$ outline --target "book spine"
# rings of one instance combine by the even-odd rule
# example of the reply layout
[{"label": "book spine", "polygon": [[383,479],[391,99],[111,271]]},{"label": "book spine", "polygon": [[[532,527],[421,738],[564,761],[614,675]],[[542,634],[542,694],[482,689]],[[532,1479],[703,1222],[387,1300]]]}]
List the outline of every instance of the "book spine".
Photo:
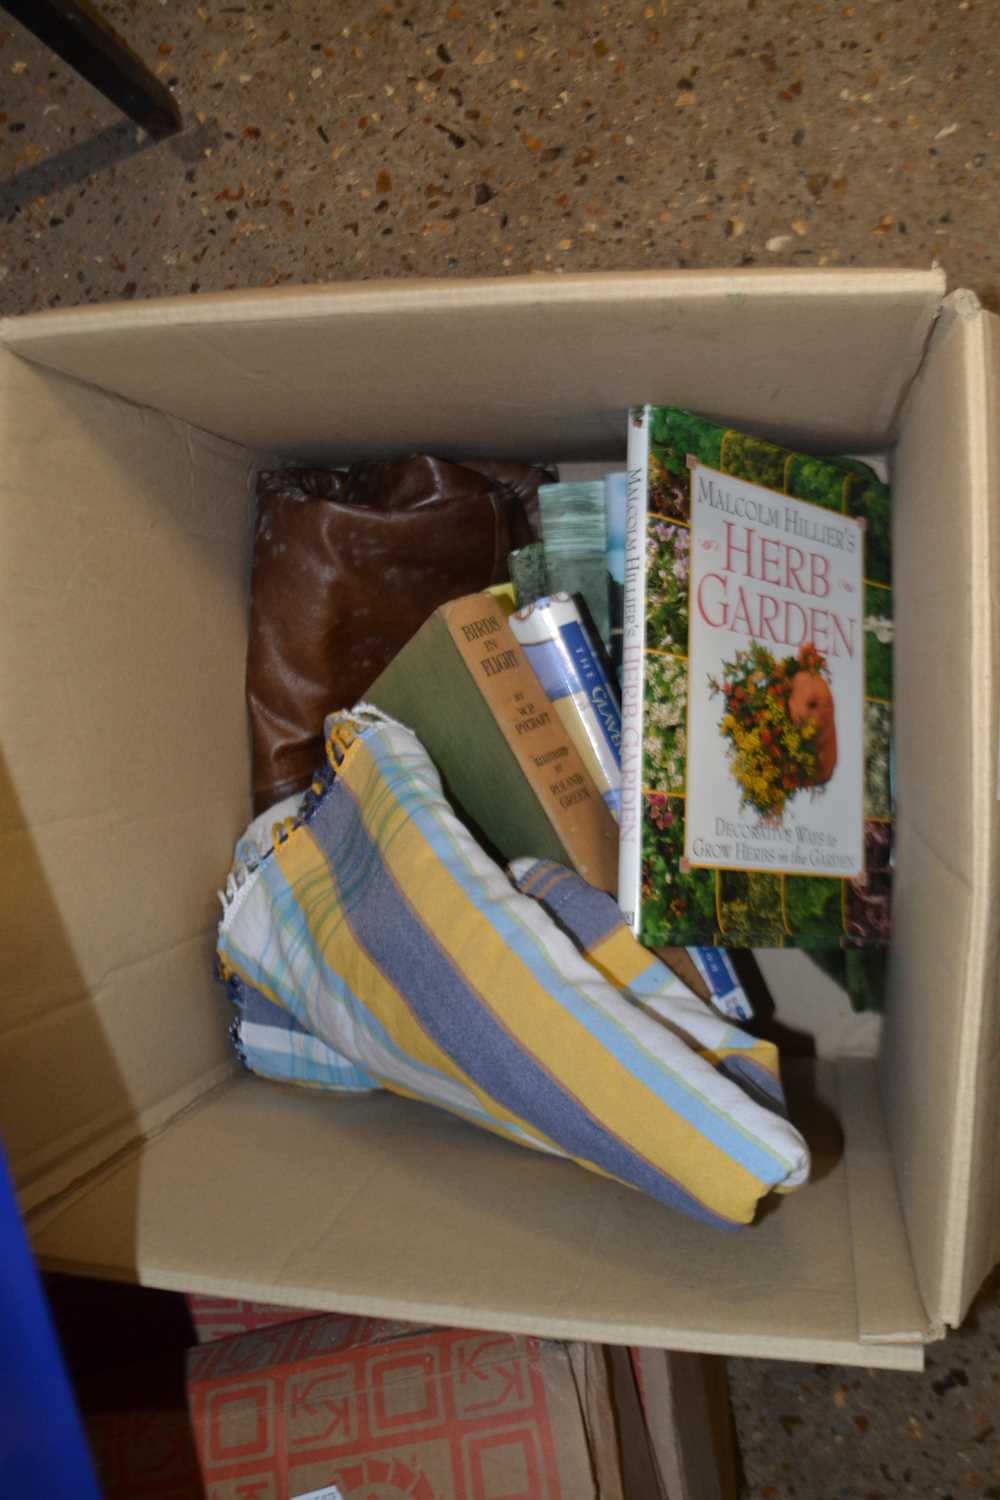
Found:
[{"label": "book spine", "polygon": [[[615,823],[588,768],[495,600],[483,593],[442,606],[441,613],[460,656],[480,692],[532,792],[577,871],[600,889],[615,890]],[[527,856],[537,851],[521,850]]]},{"label": "book spine", "polygon": [[550,700],[563,719],[609,809],[617,820],[619,806],[621,721],[615,693],[597,655],[575,602],[565,594],[539,599],[510,618],[510,626]]},{"label": "book spine", "polygon": [[722,947],[690,946],[687,950],[711,993],[712,1000],[717,1009],[730,1018],[739,1021],[746,1021],[753,1018],[753,1008],[738,978],[729,956]]},{"label": "book spine", "polygon": [[578,675],[592,715],[599,728],[603,747],[602,758],[614,769],[616,786],[620,783],[621,743],[621,721],[618,696],[606,672],[589,631],[572,601],[565,601],[572,611],[560,626],[560,631]]},{"label": "book spine", "polygon": [[604,477],[607,539],[607,557],[610,623],[609,658],[620,690],[622,670],[622,630],[624,595],[624,536],[627,483],[627,473],[615,471]]},{"label": "book spine", "polygon": [[618,901],[628,925],[638,937],[641,921],[641,881],[643,808],[643,740],[646,589],[645,545],[648,502],[648,407],[629,412],[625,536],[625,575],[622,638],[622,729]]}]

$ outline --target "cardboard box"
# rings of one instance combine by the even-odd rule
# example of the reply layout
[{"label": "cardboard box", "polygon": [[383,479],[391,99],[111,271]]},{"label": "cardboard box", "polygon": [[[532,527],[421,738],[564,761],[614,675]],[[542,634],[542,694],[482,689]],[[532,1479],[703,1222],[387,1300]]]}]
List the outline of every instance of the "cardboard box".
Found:
[{"label": "cardboard box", "polygon": [[[198,1344],[207,1344],[267,1328],[310,1319],[318,1315],[315,1309],[294,1309],[275,1304],[264,1304],[246,1300],[189,1295],[186,1300],[191,1321]],[[358,1327],[362,1320],[352,1319],[353,1324]]]},{"label": "cardboard box", "polygon": [[[260,1329],[192,1349],[187,1359],[187,1404],[158,1397],[155,1388],[136,1410],[106,1402],[85,1421],[107,1500],[182,1500],[202,1492],[212,1500],[370,1500],[377,1495],[457,1500],[662,1500],[662,1488],[634,1374],[623,1381],[603,1349],[501,1334],[422,1328],[398,1323],[325,1315]],[[138,1384],[156,1377],[141,1368],[132,1375]]]},{"label": "cardboard box", "polygon": [[[751,271],[352,285],[105,306],[30,316],[3,324],[2,618],[4,1009],[0,1119],[39,1255],[49,1266],[215,1295],[609,1343],[917,1368],[923,1344],[959,1321],[998,1254],[996,918],[998,608],[998,325],[967,291],[945,296],[940,273]],[[620,462],[628,404],[663,399],[820,451],[891,451],[896,494],[897,870],[891,1006],[881,1036],[837,1010],[836,993],[798,953],[766,960],[784,1024],[831,1055],[786,1072],[816,1150],[815,1180],[737,1237],[706,1230],[613,1183],[512,1147],[427,1108],[386,1096],[340,1103],[240,1076],[228,1056],[226,1000],[210,978],[216,890],[250,806],[243,682],[253,469],[278,454],[311,462],[410,449]]]},{"label": "cardboard box", "polygon": [[202,1472],[211,1500],[279,1500],[333,1490],[324,1500],[366,1500],[372,1492],[449,1500],[557,1500],[561,1496],[624,1500],[609,1387],[602,1351],[531,1338],[457,1330],[375,1327],[359,1340],[343,1330],[343,1320],[321,1318],[232,1339],[195,1351],[189,1365],[189,1403]]}]

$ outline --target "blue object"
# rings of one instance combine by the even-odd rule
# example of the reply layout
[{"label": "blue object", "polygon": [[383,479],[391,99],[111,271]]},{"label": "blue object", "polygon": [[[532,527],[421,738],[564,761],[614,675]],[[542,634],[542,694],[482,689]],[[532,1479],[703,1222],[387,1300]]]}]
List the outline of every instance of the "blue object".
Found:
[{"label": "blue object", "polygon": [[621,720],[617,691],[612,686],[588,632],[581,619],[577,603],[565,595],[541,596],[523,614],[534,614],[552,634],[540,639],[525,638],[521,611],[513,617],[512,627],[528,662],[538,677],[541,687],[552,703],[564,698],[579,700],[576,704],[582,727],[604,777],[599,785],[603,798],[617,821],[620,815]]},{"label": "blue object", "polygon": [[560,632],[578,676],[581,691],[585,694],[610,751],[619,767],[621,763],[621,720],[617,696],[582,625],[576,622],[567,622],[560,627]]},{"label": "blue object", "polygon": [[0,1278],[0,1496],[43,1500],[100,1500],[100,1492],[78,1412],[42,1288],[21,1220],[6,1160],[0,1150],[0,1254],[3,1263]]},{"label": "blue object", "polygon": [[753,1010],[744,992],[728,954],[723,948],[708,946],[689,947],[688,951],[712,993],[713,999],[723,1011],[741,1020],[753,1019]]}]

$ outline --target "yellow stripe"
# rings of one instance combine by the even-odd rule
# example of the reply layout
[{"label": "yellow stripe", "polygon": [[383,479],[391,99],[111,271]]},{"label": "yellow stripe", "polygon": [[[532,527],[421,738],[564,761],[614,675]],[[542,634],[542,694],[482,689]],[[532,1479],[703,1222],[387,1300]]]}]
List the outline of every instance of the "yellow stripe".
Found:
[{"label": "yellow stripe", "polygon": [[637,943],[627,928],[621,927],[586,951],[586,957],[600,971],[602,975],[618,988],[627,988],[657,963],[647,950]]},{"label": "yellow stripe", "polygon": [[[496,1019],[561,1087],[567,1090],[589,1114],[640,1155],[687,1188],[716,1213],[735,1219],[749,1220],[760,1195],[761,1182],[697,1130],[669,1109],[554,999],[496,933],[450,875],[412,821],[405,822],[382,852],[402,893],[431,932],[448,931],[448,959]],[[372,768],[367,748],[359,745],[340,772],[359,794],[362,819],[370,831],[373,821],[372,799],[364,797],[364,784]],[[371,976],[383,993],[386,983],[379,974]],[[373,998],[373,1005],[385,1022],[387,1013]],[[359,976],[358,993],[370,994]],[[402,1002],[393,990],[393,1005]]]},{"label": "yellow stripe", "polygon": [[[488,1095],[442,1051],[421,1025],[401,994],[358,943],[344,918],[327,859],[306,825],[302,826],[276,850],[275,857],[303,912],[313,936],[330,965],[386,1027],[395,1042],[408,1056],[461,1084],[493,1115],[500,1130],[505,1122],[524,1128],[545,1140],[541,1131],[505,1109]],[[406,1090],[386,1079],[386,1086],[401,1094]],[[359,741],[350,759],[352,763],[358,758]],[[424,870],[421,877],[427,881],[428,871]]]},{"label": "yellow stripe", "polygon": [[[589,949],[584,950],[585,956],[608,981],[620,989],[628,989],[645,973],[660,962],[638,943],[627,929],[621,928]],[[747,1038],[747,1044],[712,1047],[706,1044],[690,1042],[695,1050],[715,1066],[732,1057],[746,1058],[754,1061],[776,1079],[780,1078],[778,1049],[771,1041]],[[655,1007],[656,994],[634,998],[644,1011],[662,1024],[668,1024]],[[680,1026],[676,1034],[684,1032]]]}]

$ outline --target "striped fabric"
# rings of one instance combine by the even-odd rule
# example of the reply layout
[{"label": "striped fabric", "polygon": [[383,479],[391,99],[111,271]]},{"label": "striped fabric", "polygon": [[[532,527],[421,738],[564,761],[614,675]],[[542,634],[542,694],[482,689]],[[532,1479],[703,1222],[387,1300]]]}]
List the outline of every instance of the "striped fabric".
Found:
[{"label": "striped fabric", "polygon": [[[229,1030],[237,1056],[251,1072],[274,1081],[345,1093],[369,1092],[380,1087],[368,1074],[302,1027],[290,1010],[271,1001],[249,984],[237,983],[230,987],[237,1009]],[[253,820],[237,842],[234,857],[234,870],[247,870],[270,852],[275,842],[295,820],[302,806],[302,794],[295,794],[279,802]]]},{"label": "striped fabric", "polygon": [[[638,976],[648,1009],[656,1014],[656,1002],[669,996],[690,997],[686,986],[666,965],[640,948],[646,962],[637,966],[633,955],[638,946],[621,919],[615,903],[558,864],[519,860],[508,872],[523,891],[540,901],[588,959],[597,958],[598,966],[618,989],[628,989],[630,978]],[[300,1025],[289,1010],[272,1002],[251,986],[239,983],[232,987],[237,1010],[229,1030],[238,1056],[250,1072],[275,1081],[300,1084],[336,1092],[367,1092],[379,1087],[376,1081]],[[301,796],[294,796],[260,815],[236,843],[235,863],[250,864],[263,857],[301,807]],[[593,913],[595,897],[600,904],[598,914]],[[595,954],[589,951],[588,942],[595,943]]]},{"label": "striped fabric", "polygon": [[765,1107],[785,1114],[785,1102],[779,1074],[779,1055],[775,1044],[746,1034],[721,1013],[700,1001],[664,962],[639,944],[626,924],[617,903],[606,893],[591,886],[579,875],[554,862],[523,859],[512,862],[509,872],[520,890],[536,899],[601,974],[628,998],[688,1042],[691,1047]]},{"label": "striped fabric", "polygon": [[[507,871],[519,889],[538,901],[582,953],[617,988],[652,1015],[685,1036],[698,1051],[760,1103],[783,1112],[784,1100],[778,1075],[778,1053],[773,1044],[746,1035],[696,999],[672,970],[636,942],[613,899],[554,861],[516,860]],[[289,1011],[271,1002],[250,986],[238,985],[233,989],[238,1012],[230,1027],[235,1050],[247,1068],[263,1078],[339,1092],[369,1092],[380,1087],[374,1079],[301,1027]],[[241,858],[250,853],[247,832],[236,848]],[[272,809],[266,818],[280,823],[282,809]],[[252,851],[263,855],[267,846],[255,838]]]},{"label": "striped fabric", "polygon": [[235,997],[238,1009],[229,1029],[237,1055],[250,1071],[274,1081],[348,1093],[369,1092],[381,1086],[360,1068],[304,1029],[289,1010],[273,1003],[251,985],[241,983]]},{"label": "striped fabric", "polygon": [[[637,945],[612,899],[557,863],[524,859],[509,866],[508,873],[522,891],[539,901],[587,959],[595,964],[609,981],[663,1020],[672,997],[685,1002],[693,997],[681,980],[661,961]],[[276,1081],[302,1084],[335,1092],[370,1091],[380,1086],[345,1058],[303,1029],[288,1010],[269,1001],[251,986],[236,984],[232,989],[238,1012],[229,1029],[238,1055],[251,1072]],[[281,803],[259,818],[237,843],[236,858],[245,862],[265,855],[287,819],[290,807]],[[743,1043],[764,1050],[770,1069],[776,1072],[776,1054],[772,1046],[743,1037]],[[290,799],[291,810],[297,813],[302,797]],[[780,1097],[780,1088],[769,1072],[769,1081]]]},{"label": "striped fabric", "polygon": [[269,851],[233,872],[219,934],[219,972],[245,1006],[252,994],[288,1011],[301,1028],[384,1087],[440,1106],[523,1145],[558,1152],[711,1223],[734,1227],[752,1220],[758,1199],[772,1188],[798,1186],[808,1174],[808,1150],[782,1115],[753,1101],[721,1068],[709,1042],[634,1003],[585,960],[540,904],[517,891],[458,822],[443,796],[438,775],[413,733],[362,708],[327,721],[327,765],[303,804],[301,816],[283,826]]}]

